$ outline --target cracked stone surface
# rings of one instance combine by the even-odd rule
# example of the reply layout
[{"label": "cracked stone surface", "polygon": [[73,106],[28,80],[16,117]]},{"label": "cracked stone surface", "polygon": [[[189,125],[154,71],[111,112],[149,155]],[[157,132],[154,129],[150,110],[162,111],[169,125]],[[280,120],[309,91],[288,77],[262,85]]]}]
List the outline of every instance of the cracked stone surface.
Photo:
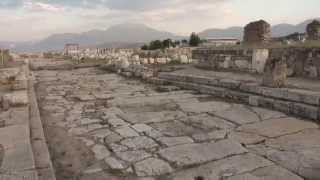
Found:
[{"label": "cracked stone surface", "polygon": [[[303,180],[320,180],[320,132],[318,124],[302,119],[294,118],[275,111],[214,99],[206,95],[200,95],[193,92],[176,89],[169,92],[157,91],[158,87],[135,80],[128,79],[93,68],[83,68],[70,71],[34,71],[37,83],[36,88],[39,105],[56,171],[61,180],[67,180],[77,177],[91,179],[107,179],[114,176],[118,180],[134,179],[141,180],[193,180],[197,177],[202,177],[207,180],[278,180],[282,179]],[[11,115],[7,113],[0,113],[0,118],[10,116],[18,120],[21,115],[12,112]],[[6,149],[15,153],[6,138],[1,137],[7,144]]]},{"label": "cracked stone surface", "polygon": [[178,146],[163,149],[159,151],[159,155],[163,158],[175,164],[180,167],[191,165],[199,164],[215,160],[221,159],[228,156],[240,154],[247,152],[240,144],[233,142],[229,140],[224,140],[219,142],[215,143],[191,144]]},{"label": "cracked stone surface", "polygon": [[272,138],[284,135],[295,133],[297,133],[305,129],[317,129],[320,127],[315,123],[311,122],[307,122],[294,118],[282,118],[278,119],[274,119],[266,121],[256,123],[247,125],[240,126],[238,129],[239,131],[251,133]]},{"label": "cracked stone surface", "polygon": [[149,158],[149,159],[144,160],[135,164],[134,167],[135,170],[138,176],[157,176],[165,174],[171,173],[173,170],[168,163],[162,160],[153,158]]},{"label": "cracked stone surface", "polygon": [[256,122],[260,121],[260,120],[257,114],[249,109],[243,105],[236,105],[228,109],[223,111],[215,112],[214,114],[225,119],[227,119],[237,124],[244,124]]}]

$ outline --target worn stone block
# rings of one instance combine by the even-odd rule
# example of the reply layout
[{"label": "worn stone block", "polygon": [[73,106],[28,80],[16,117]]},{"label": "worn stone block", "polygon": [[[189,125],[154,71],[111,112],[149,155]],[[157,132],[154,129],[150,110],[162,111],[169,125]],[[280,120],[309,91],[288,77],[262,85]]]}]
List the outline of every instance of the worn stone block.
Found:
[{"label": "worn stone block", "polygon": [[206,162],[214,160],[221,159],[228,156],[233,155],[241,154],[247,152],[240,144],[229,140],[223,140],[216,143],[193,144],[182,145],[160,150],[159,153],[160,156],[170,162],[175,163],[179,167],[197,164]]},{"label": "worn stone block", "polygon": [[4,109],[9,109],[9,107],[24,106],[28,104],[29,103],[28,96],[26,91],[14,91],[14,92],[6,94],[2,97],[2,105]]},{"label": "worn stone block", "polygon": [[320,117],[318,116],[318,112],[319,108],[315,106],[313,106],[297,103],[293,103],[292,108],[292,114],[296,115],[296,116],[308,118],[315,120],[318,120]]},{"label": "worn stone block", "polygon": [[287,75],[287,65],[284,59],[280,58],[269,58],[267,61],[264,71],[262,83],[263,87],[264,86],[275,88],[277,88],[282,87],[286,85]]},{"label": "worn stone block", "polygon": [[273,109],[283,112],[287,114],[290,114],[291,110],[292,112],[293,105],[294,103],[288,101],[274,100],[273,103],[274,103],[273,105]]}]

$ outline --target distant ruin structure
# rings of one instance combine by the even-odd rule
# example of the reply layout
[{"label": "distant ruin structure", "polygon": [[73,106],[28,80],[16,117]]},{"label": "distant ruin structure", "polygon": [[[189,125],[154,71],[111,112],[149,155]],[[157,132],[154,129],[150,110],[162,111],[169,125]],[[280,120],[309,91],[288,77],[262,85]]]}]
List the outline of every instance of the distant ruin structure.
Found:
[{"label": "distant ruin structure", "polygon": [[2,67],[6,65],[12,58],[10,55],[10,51],[7,49],[0,49],[0,67]]},{"label": "distant ruin structure", "polygon": [[66,44],[64,48],[64,55],[69,56],[74,56],[79,55],[80,51],[80,47],[79,44],[75,44],[75,43],[73,44],[69,43],[71,44]]},{"label": "distant ruin structure", "polygon": [[244,44],[251,45],[259,45],[266,44],[270,41],[271,37],[271,28],[270,24],[263,20],[259,20],[261,21],[257,21],[249,23],[244,29]]},{"label": "distant ruin structure", "polygon": [[306,32],[307,32],[308,40],[320,40],[320,22],[316,20],[314,20],[314,21],[307,25]]},{"label": "distant ruin structure", "polygon": [[206,38],[204,43],[201,45],[205,46],[209,46],[208,47],[212,46],[216,47],[223,46],[231,46],[235,45],[240,44],[240,40],[236,38]]}]

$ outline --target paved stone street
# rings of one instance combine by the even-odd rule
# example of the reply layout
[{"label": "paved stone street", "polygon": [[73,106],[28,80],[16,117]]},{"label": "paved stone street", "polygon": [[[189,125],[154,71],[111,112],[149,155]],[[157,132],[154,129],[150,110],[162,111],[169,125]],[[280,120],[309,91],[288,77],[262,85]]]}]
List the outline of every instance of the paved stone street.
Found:
[{"label": "paved stone street", "polygon": [[34,72],[36,79],[36,90],[42,119],[51,155],[58,180],[70,180],[75,178],[83,180],[117,179],[142,180],[269,180],[320,180],[320,133],[319,126],[313,122],[286,116],[282,113],[225,101],[201,94],[197,94],[191,91],[178,90],[167,92],[157,91],[155,87],[133,79],[126,79],[117,75],[104,72],[94,68],[85,68],[69,71],[38,71]]}]

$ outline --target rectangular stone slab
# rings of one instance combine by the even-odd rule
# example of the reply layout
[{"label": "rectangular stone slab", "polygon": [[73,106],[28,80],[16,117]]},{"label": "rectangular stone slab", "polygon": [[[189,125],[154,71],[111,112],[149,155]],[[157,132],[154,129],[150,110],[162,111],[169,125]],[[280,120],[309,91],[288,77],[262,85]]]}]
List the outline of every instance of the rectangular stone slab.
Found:
[{"label": "rectangular stone slab", "polygon": [[193,165],[211,161],[221,159],[228,156],[240,154],[247,152],[247,150],[238,143],[234,141],[228,140],[223,140],[216,143],[189,144],[172,147],[160,150],[159,153],[160,156],[168,161],[175,164],[179,167]]},{"label": "rectangular stone slab", "polygon": [[[246,172],[250,172],[257,169],[273,165],[272,162],[259,156],[252,154],[248,153],[246,154],[238,155],[229,157],[206,164],[193,168],[183,170],[171,175],[171,179],[178,180],[194,180],[194,177],[200,176],[205,178],[203,179],[217,180],[221,180],[223,177],[234,176],[238,174],[242,174]],[[250,179],[244,179],[247,180],[252,180]]]},{"label": "rectangular stone slab", "polygon": [[30,142],[30,136],[29,127],[26,125],[18,125],[14,126],[11,126],[3,128],[0,129],[0,144],[3,146],[4,150],[4,154],[3,161],[1,167],[2,170],[13,172],[18,172],[26,170],[34,169],[35,167],[34,158],[31,145]]}]

